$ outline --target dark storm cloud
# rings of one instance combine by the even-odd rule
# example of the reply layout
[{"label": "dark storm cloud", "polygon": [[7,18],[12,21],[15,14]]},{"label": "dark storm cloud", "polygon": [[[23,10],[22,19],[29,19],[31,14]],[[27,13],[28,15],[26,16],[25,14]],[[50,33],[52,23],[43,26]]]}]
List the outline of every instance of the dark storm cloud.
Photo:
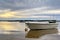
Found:
[{"label": "dark storm cloud", "polygon": [[37,7],[48,6],[52,7],[52,9],[56,8],[54,9],[60,8],[60,0],[0,0],[0,9],[6,9],[19,10],[23,9],[36,8]]},{"label": "dark storm cloud", "polygon": [[11,10],[16,9],[22,9],[24,6],[24,4],[22,0],[0,0],[0,9],[13,9]]},{"label": "dark storm cloud", "polygon": [[[59,10],[60,6],[60,0],[0,0],[0,9],[9,9],[16,10],[27,9],[32,8],[41,7],[45,6],[52,7],[52,9],[57,9],[58,8]],[[50,7],[50,9],[51,9],[51,8]]]},{"label": "dark storm cloud", "polygon": [[60,9],[60,0],[48,0],[47,5],[48,6],[49,6],[55,9]]}]

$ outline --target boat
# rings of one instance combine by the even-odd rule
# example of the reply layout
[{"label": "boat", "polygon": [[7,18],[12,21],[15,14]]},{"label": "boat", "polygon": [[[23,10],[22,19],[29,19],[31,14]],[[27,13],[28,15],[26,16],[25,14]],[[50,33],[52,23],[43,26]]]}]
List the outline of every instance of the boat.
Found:
[{"label": "boat", "polygon": [[57,28],[58,27],[58,23],[55,22],[57,21],[51,21],[47,22],[26,22],[25,24],[31,29],[46,29]]}]

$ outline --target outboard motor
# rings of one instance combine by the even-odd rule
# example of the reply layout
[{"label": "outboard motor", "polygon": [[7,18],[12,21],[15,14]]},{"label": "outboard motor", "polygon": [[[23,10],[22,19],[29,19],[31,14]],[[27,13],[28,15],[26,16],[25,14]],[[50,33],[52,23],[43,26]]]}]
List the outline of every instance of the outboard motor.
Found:
[{"label": "outboard motor", "polygon": [[49,20],[49,23],[56,23],[56,20]]}]

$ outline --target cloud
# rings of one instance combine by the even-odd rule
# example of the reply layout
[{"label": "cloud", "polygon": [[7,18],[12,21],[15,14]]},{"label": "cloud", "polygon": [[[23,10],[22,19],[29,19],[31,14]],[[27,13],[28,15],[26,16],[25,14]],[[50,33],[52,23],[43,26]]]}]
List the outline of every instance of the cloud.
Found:
[{"label": "cloud", "polygon": [[[40,13],[41,11],[44,11],[51,8],[49,7],[44,6],[44,7],[40,7],[40,8],[32,8],[32,9],[26,9],[26,10],[18,10],[16,11],[18,14],[17,14],[19,16],[20,15],[20,16],[23,16],[26,15],[26,16],[32,15],[33,16],[34,14],[37,14]],[[20,14],[21,13],[21,14]],[[33,14],[33,15],[32,15]]]},{"label": "cloud", "polygon": [[55,9],[60,9],[60,0],[48,0],[47,2],[47,6],[49,6]]},{"label": "cloud", "polygon": [[[8,10],[0,10],[0,19],[6,18],[10,19],[8,18],[14,18],[12,19],[17,18],[25,18],[29,16],[21,15],[22,12],[17,13],[19,12],[18,11],[14,11]],[[17,16],[17,14],[18,14],[18,15]]]},{"label": "cloud", "polygon": [[[4,18],[9,19],[15,19],[26,18],[31,17],[32,18],[36,16],[34,15],[38,15],[41,16],[41,14],[45,15],[46,14],[50,14],[48,15],[53,14],[60,14],[60,0],[0,0],[0,19],[4,19],[2,18],[6,19]],[[37,19],[37,16],[36,17]]]},{"label": "cloud", "polygon": [[60,9],[56,10],[47,10],[40,12],[43,14],[60,14]]},{"label": "cloud", "polygon": [[[55,9],[57,10],[49,9],[52,7],[42,7],[38,8],[34,8],[25,10],[20,11],[16,11],[19,13],[15,15],[20,16],[18,15],[22,16],[32,16],[37,14],[52,14],[50,15],[56,14],[60,14],[60,9]],[[40,15],[40,16],[41,16],[42,15]]]},{"label": "cloud", "polygon": [[50,18],[50,16],[32,16],[29,18]]},{"label": "cloud", "polygon": [[[58,3],[57,2],[60,4],[60,2],[57,1],[59,0],[56,1],[54,0],[54,2],[51,0],[0,0],[0,9],[5,9],[18,10],[22,10],[26,9],[35,8],[47,6],[48,7],[49,6],[53,8],[56,7],[56,6],[53,5]],[[58,4],[57,7],[58,5],[59,6]]]},{"label": "cloud", "polygon": [[[42,7],[40,8],[35,8],[31,9],[23,10],[12,11],[8,9],[9,10],[4,10],[3,13],[1,9],[2,14],[1,12],[0,17],[1,18],[8,18],[13,19],[11,18],[15,19],[14,18],[20,19],[18,18],[44,18],[42,17],[46,18],[49,18],[49,16],[47,15],[45,16],[44,17],[45,14],[49,14],[50,15],[51,14],[60,14],[60,10],[47,10],[51,8],[49,7]],[[37,15],[39,14],[40,16]],[[41,15],[43,14],[43,16]],[[36,14],[37,16],[35,16]]]},{"label": "cloud", "polygon": [[3,9],[8,9],[15,10],[20,9],[25,7],[24,2],[21,0],[0,0],[0,8]]},{"label": "cloud", "polygon": [[0,16],[2,18],[8,18],[12,17],[17,13],[9,10],[1,10],[0,13],[1,11]]},{"label": "cloud", "polygon": [[13,12],[7,12],[3,14],[0,14],[0,17],[8,18],[14,16],[15,13]]}]

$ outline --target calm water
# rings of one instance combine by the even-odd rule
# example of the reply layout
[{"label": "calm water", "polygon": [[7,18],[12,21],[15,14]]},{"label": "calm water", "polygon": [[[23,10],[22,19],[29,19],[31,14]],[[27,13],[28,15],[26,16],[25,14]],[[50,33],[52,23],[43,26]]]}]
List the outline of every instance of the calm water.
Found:
[{"label": "calm water", "polygon": [[25,35],[24,28],[25,30],[24,23],[14,22],[13,22],[0,22],[0,40],[25,40]]},{"label": "calm water", "polygon": [[26,33],[24,29],[26,28],[24,27],[28,27],[24,24],[26,23],[13,22],[0,22],[0,40],[59,40],[60,38],[60,22],[58,26],[58,27],[54,29],[42,30],[31,30]]},{"label": "calm water", "polygon": [[24,23],[14,22],[0,22],[0,30],[7,30],[5,31],[9,30],[13,30],[24,31]]}]

